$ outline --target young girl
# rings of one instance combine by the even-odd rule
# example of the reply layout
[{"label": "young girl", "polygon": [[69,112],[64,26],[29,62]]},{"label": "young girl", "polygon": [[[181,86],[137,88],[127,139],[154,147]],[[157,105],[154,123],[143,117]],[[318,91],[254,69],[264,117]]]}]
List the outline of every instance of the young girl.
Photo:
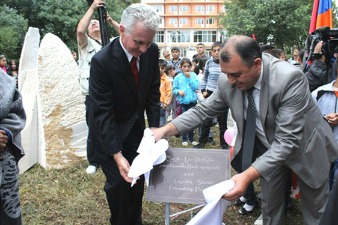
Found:
[{"label": "young girl", "polygon": [[[173,92],[175,96],[176,94],[176,99],[180,104],[183,113],[196,105],[197,101],[197,97],[196,92],[199,86],[199,81],[197,75],[193,72],[190,71],[192,64],[189,58],[182,58],[180,64],[180,68],[182,72],[177,75],[174,79]],[[198,143],[194,139],[194,130],[190,130],[187,135],[182,136],[183,141],[181,146],[187,146],[189,140],[194,147]]]}]

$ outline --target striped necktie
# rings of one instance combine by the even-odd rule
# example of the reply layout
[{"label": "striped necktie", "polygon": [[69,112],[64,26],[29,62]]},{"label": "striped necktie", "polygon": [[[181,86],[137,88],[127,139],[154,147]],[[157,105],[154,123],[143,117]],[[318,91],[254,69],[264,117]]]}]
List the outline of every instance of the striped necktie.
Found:
[{"label": "striped necktie", "polygon": [[256,127],[256,109],[253,94],[254,87],[248,89],[247,92],[248,103],[246,120],[245,127],[244,136],[244,140],[242,152],[242,167],[243,171],[247,169],[251,165],[255,139]]}]

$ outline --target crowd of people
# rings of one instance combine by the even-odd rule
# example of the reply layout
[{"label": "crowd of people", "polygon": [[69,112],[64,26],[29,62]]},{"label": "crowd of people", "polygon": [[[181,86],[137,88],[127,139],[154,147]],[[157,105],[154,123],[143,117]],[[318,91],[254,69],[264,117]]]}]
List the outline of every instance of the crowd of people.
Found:
[{"label": "crowd of people", "polygon": [[6,73],[11,76],[15,78],[16,82],[16,87],[18,84],[18,73],[19,69],[17,60],[13,59],[11,59],[9,65],[7,63],[7,59],[5,55],[0,53],[0,68]]},{"label": "crowd of people", "polygon": [[[333,198],[338,194],[336,179],[338,171],[338,60],[330,68],[327,55],[322,52],[322,41],[316,45],[315,53],[320,56],[309,66],[303,63],[305,50],[294,49],[292,58],[287,61],[284,51],[271,45],[260,45],[252,38],[241,35],[231,36],[223,42],[216,41],[212,44],[209,58],[204,43],[196,44],[196,53],[192,58],[182,57],[179,47],[164,48],[161,58],[158,46],[153,41],[161,19],[153,8],[144,4],[132,4],[123,11],[120,23],[115,22],[107,13],[106,20],[120,34],[103,47],[101,43],[101,29],[98,20],[93,19],[96,10],[105,4],[105,0],[94,0],[77,25],[78,59],[76,52],[72,52],[74,59],[78,64],[80,89],[85,96],[86,120],[89,130],[87,140],[87,174],[94,174],[100,166],[106,178],[104,189],[110,211],[110,224],[115,225],[142,225],[142,202],[144,191],[144,176],[140,178],[134,186],[130,188],[131,178],[127,176],[132,162],[137,155],[137,150],[147,126],[151,128],[156,141],[174,135],[182,135],[182,147],[205,148],[207,143],[215,144],[212,126],[218,123],[219,135],[219,148],[225,149],[229,147],[224,139],[230,112],[238,131],[231,165],[238,173],[231,178],[235,183],[235,187],[222,197],[240,207],[238,213],[244,216],[255,211],[260,204],[262,214],[254,224],[275,225],[285,224],[286,211],[291,209],[291,173],[295,174],[300,189],[304,224],[334,224],[337,204]],[[12,198],[0,197],[0,224],[22,224],[17,181],[18,173],[17,162],[24,155],[18,135],[26,123],[20,95],[17,90],[18,64],[12,59],[8,67],[5,55],[0,55],[0,91],[0,102],[5,102],[0,111],[0,163],[1,197],[9,193]],[[258,199],[253,183],[256,179],[260,181],[261,191]],[[7,176],[12,176],[13,182],[7,183]]]}]

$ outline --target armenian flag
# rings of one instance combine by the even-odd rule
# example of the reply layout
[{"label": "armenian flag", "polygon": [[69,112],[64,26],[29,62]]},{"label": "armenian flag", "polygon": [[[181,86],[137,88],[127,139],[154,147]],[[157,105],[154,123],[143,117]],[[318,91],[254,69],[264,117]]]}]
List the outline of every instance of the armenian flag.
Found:
[{"label": "armenian flag", "polygon": [[314,3],[312,13],[311,21],[310,25],[309,34],[310,34],[317,29],[324,26],[328,26],[331,28],[333,27],[332,10],[332,0],[314,0]]}]

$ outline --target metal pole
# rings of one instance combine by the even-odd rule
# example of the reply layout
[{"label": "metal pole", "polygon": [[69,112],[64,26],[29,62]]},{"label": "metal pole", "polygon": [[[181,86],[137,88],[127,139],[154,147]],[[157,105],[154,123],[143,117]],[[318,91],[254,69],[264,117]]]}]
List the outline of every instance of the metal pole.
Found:
[{"label": "metal pole", "polygon": [[165,203],[166,208],[165,217],[165,225],[170,225],[170,217],[169,219],[170,215],[170,203]]}]

